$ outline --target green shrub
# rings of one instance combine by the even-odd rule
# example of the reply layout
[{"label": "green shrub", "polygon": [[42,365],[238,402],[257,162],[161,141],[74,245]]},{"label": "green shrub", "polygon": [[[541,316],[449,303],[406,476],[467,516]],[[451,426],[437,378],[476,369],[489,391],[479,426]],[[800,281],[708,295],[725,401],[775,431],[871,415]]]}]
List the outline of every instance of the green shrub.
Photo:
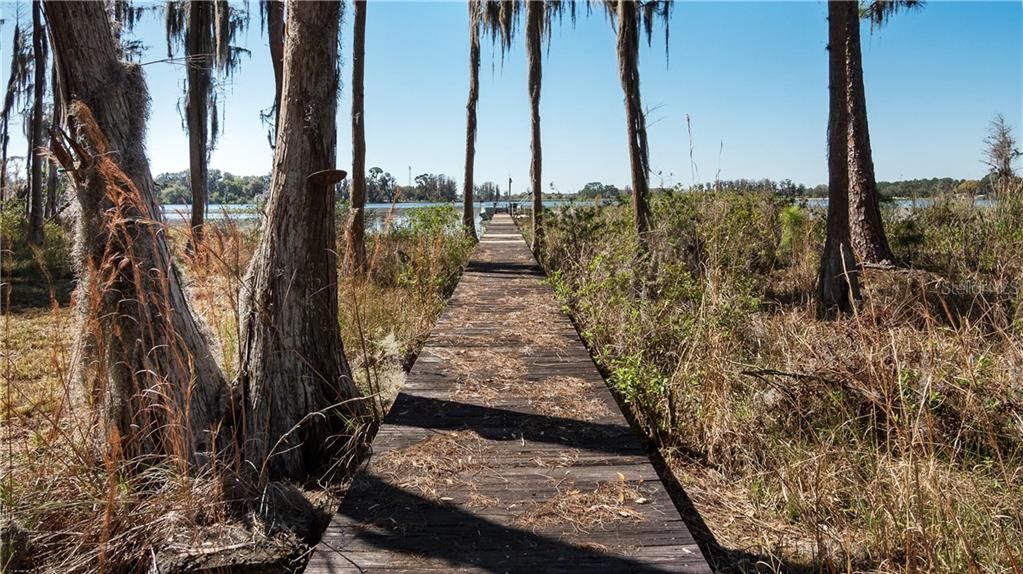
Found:
[{"label": "green shrub", "polygon": [[56,279],[70,277],[72,273],[71,251],[73,242],[69,231],[56,221],[47,221],[44,225],[44,245],[40,248],[31,247],[27,241],[27,224],[23,202],[16,200],[9,200],[4,203],[0,220],[0,242],[3,246],[5,263],[11,276],[34,279]]},{"label": "green shrub", "polygon": [[53,221],[48,221],[45,225],[44,232],[45,240],[43,252],[43,261],[51,273],[62,276],[70,275],[72,267],[72,251],[73,243],[71,235],[61,224]]},{"label": "green shrub", "polygon": [[779,220],[781,231],[781,236],[780,247],[787,250],[792,248],[799,242],[804,240],[809,230],[809,218],[806,210],[796,205],[788,205],[781,210],[779,214]]}]

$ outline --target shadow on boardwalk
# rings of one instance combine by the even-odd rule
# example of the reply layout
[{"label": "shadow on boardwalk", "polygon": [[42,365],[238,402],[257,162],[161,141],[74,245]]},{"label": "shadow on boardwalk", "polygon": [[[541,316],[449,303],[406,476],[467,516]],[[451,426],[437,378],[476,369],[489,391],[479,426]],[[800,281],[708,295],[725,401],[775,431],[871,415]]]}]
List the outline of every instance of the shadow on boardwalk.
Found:
[{"label": "shadow on boardwalk", "polygon": [[[391,555],[397,554],[414,560],[426,558],[441,559],[454,570],[461,566],[498,573],[577,572],[602,572],[656,573],[677,572],[677,569],[664,569],[626,557],[607,554],[596,546],[589,548],[570,544],[522,529],[508,527],[440,501],[432,501],[387,483],[374,476],[364,474],[350,495],[370,490],[373,500],[386,500],[384,504],[365,505],[361,504],[348,505],[340,512],[350,519],[377,528],[366,528],[358,535],[362,542]],[[363,571],[354,560],[336,570],[324,568],[323,572],[354,572]],[[480,550],[478,540],[500,541],[500,545],[491,549]],[[429,530],[418,531],[405,526],[423,523],[424,517],[429,517]],[[373,564],[374,560],[363,552],[357,552],[359,565]],[[333,548],[342,557],[350,553],[343,548]],[[475,536],[468,538],[457,534],[471,531]]]},{"label": "shadow on boardwalk", "polygon": [[419,427],[437,431],[472,430],[485,439],[497,441],[526,441],[559,445],[589,451],[625,455],[643,454],[642,450],[637,448],[631,429],[625,425],[584,421],[515,411],[400,393],[391,409],[398,415],[402,427]]},{"label": "shadow on boardwalk", "polygon": [[477,261],[473,260],[468,265],[465,271],[496,275],[510,275],[519,277],[524,276],[545,277],[544,272],[535,264],[508,262],[497,262]]}]

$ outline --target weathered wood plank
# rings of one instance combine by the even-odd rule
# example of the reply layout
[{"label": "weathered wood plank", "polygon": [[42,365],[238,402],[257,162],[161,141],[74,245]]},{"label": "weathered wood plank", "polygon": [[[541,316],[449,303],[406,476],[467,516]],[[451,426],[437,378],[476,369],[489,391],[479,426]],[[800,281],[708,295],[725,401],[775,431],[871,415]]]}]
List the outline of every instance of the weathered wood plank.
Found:
[{"label": "weathered wood plank", "polygon": [[649,460],[553,294],[509,217],[495,216],[372,445],[373,454],[328,527],[307,568],[308,573],[367,572],[710,572],[709,568]]}]

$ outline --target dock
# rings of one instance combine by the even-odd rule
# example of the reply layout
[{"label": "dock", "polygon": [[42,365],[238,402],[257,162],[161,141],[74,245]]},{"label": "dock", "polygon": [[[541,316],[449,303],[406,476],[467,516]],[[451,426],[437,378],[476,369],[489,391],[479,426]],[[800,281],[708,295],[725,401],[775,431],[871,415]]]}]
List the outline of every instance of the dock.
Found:
[{"label": "dock", "polygon": [[309,561],[306,573],[547,572],[709,573],[710,569],[634,431],[625,418],[510,216],[496,213],[373,442],[370,460],[356,478]]}]

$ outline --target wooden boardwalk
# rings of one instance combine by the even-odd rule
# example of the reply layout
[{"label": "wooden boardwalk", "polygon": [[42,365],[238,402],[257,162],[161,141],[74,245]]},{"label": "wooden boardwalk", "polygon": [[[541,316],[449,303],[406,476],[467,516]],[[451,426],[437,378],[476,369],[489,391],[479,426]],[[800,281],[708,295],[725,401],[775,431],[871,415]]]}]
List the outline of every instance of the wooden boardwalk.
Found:
[{"label": "wooden boardwalk", "polygon": [[308,574],[351,572],[710,572],[708,565],[573,328],[509,216],[495,216],[374,441],[371,462],[356,479],[305,570]]}]

